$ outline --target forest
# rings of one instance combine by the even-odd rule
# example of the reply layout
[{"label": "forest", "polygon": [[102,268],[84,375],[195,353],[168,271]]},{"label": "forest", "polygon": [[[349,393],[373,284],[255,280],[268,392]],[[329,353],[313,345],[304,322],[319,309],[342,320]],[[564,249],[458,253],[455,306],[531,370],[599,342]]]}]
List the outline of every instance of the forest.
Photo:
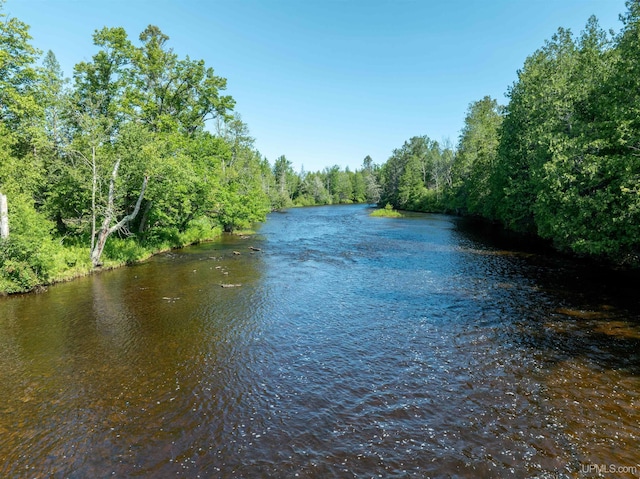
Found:
[{"label": "forest", "polygon": [[342,203],[371,203],[403,210],[442,212],[481,217],[512,230],[545,238],[560,250],[635,267],[640,263],[640,1],[628,1],[620,33],[604,32],[592,16],[578,37],[563,28],[527,59],[506,95],[506,106],[488,96],[470,104],[457,145],[435,141],[424,135],[410,138],[379,166],[367,155],[356,172],[336,165],[317,172],[295,171],[285,155],[270,162],[260,154],[230,95],[225,95],[226,81],[200,60],[178,57],[170,47],[169,36],[150,24],[134,42],[122,27],[96,29],[92,39],[96,52],[90,60],[75,64],[71,80],[65,77],[53,51],[43,53],[32,47],[28,24],[5,14],[0,0],[0,294],[21,292],[109,267],[138,261],[158,252],[213,239],[221,233],[246,230],[265,219],[268,212],[287,207]]},{"label": "forest", "polygon": [[552,243],[558,250],[603,260],[611,264],[637,267],[640,263],[640,1],[627,1],[628,11],[620,17],[624,25],[619,33],[602,31],[595,17],[589,19],[583,31],[577,36],[562,28],[527,58],[514,83],[506,92],[507,104],[502,106],[494,99],[486,97],[470,104],[455,152],[424,136],[413,137],[396,150],[380,169],[381,205],[389,204],[395,208],[420,211],[439,211],[481,217],[515,231],[540,237]]},{"label": "forest", "polygon": [[377,201],[372,161],[365,162],[363,170],[353,172],[336,166],[317,173],[295,172],[285,156],[278,157],[272,166],[255,148],[248,128],[234,108],[234,98],[224,94],[227,82],[202,61],[179,57],[171,50],[168,36],[152,24],[140,34],[137,42],[131,40],[124,28],[101,28],[92,35],[96,51],[91,60],[75,64],[72,80],[65,78],[53,51],[40,52],[31,45],[28,24],[4,14],[0,4],[0,293],[24,292],[55,281],[72,278],[95,270],[138,261],[157,252],[213,239],[223,233],[244,230],[266,219],[267,212],[288,206]]}]

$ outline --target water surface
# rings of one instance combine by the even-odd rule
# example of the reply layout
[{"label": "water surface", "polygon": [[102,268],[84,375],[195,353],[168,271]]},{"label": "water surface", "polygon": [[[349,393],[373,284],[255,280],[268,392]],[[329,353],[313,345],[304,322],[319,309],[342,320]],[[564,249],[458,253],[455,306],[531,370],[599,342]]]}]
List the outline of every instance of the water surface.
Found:
[{"label": "water surface", "polygon": [[371,218],[363,205],[296,209],[272,214],[256,238],[225,237],[223,241],[160,255],[145,263],[50,287],[46,293],[0,299],[0,477],[220,477],[224,478],[281,477],[461,477],[640,477],[640,307],[630,278],[607,274],[593,266],[487,236],[461,219],[438,215],[420,215],[403,219]]}]

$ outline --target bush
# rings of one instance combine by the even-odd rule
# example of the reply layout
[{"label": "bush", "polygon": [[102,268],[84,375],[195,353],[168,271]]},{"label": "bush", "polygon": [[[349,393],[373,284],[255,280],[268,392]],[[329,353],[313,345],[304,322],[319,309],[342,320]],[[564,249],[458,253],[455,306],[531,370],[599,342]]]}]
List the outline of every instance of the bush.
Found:
[{"label": "bush", "polygon": [[54,272],[64,266],[62,256],[63,247],[52,240],[50,233],[54,225],[37,212],[26,197],[14,196],[9,204],[9,215],[11,228],[9,238],[4,240],[0,244],[0,281],[4,287],[0,291],[9,292],[22,292],[31,290],[39,285],[48,283],[51,279]]},{"label": "bush", "polygon": [[391,204],[387,203],[384,208],[374,210],[370,215],[374,217],[404,217],[399,211],[393,209]]},{"label": "bush", "polygon": [[149,256],[150,252],[138,242],[134,237],[124,238],[109,238],[106,243],[103,253],[105,256],[107,266],[111,262],[118,264],[131,264],[141,260]]}]

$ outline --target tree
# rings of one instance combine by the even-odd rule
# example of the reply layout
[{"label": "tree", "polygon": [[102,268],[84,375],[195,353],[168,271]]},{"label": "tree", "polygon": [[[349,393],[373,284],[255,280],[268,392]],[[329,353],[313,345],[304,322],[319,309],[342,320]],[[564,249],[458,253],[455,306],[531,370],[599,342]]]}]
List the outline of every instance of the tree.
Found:
[{"label": "tree", "polygon": [[368,154],[363,161],[362,169],[365,185],[365,201],[370,204],[377,204],[380,199],[380,185],[378,181],[378,168],[376,164],[375,166],[372,159]]},{"label": "tree", "polygon": [[63,142],[63,118],[66,98],[64,89],[67,82],[65,79],[59,63],[54,53],[50,49],[44,57],[42,71],[42,84],[38,95],[40,103],[44,110],[44,124],[42,129],[47,138],[44,141],[46,147],[58,148]]},{"label": "tree", "polygon": [[[94,33],[94,44],[101,48],[91,61],[78,64],[75,70],[75,102],[80,112],[74,122],[77,138],[94,131],[87,137],[90,154],[79,153],[92,167],[92,239],[91,246],[93,263],[98,264],[105,240],[115,231],[121,230],[136,218],[139,208],[144,208],[138,231],[143,233],[150,218],[154,218],[154,225],[180,233],[200,214],[212,213],[213,198],[205,193],[205,184],[208,178],[185,152],[184,143],[187,137],[197,142],[207,119],[221,118],[229,123],[233,135],[232,158],[220,157],[223,174],[249,147],[251,139],[243,135],[246,129],[239,118],[231,119],[227,111],[234,106],[232,98],[218,93],[226,87],[226,80],[215,75],[213,69],[205,67],[204,62],[178,58],[166,45],[169,38],[154,26],[148,26],[140,36],[141,47],[133,46],[123,28],[104,28]],[[97,194],[96,185],[107,184],[105,176],[111,170],[108,193]],[[102,228],[96,233],[96,210],[103,211]],[[122,220],[113,224],[117,211],[129,211]],[[126,173],[123,181],[116,181],[121,162]],[[149,199],[142,205],[149,180],[155,183],[149,190]],[[228,181],[215,187],[232,189]],[[96,196],[104,198],[101,206],[96,202]],[[107,156],[96,155],[100,148]],[[135,208],[130,209],[136,197]]]},{"label": "tree", "polygon": [[247,228],[258,222],[265,221],[267,212],[271,209],[269,198],[262,187],[260,156],[256,151],[251,155],[244,155],[241,162],[237,163],[227,180],[225,187],[220,189],[216,195],[218,199],[219,208],[218,217],[224,231],[231,232],[238,229]]},{"label": "tree", "polygon": [[450,140],[446,139],[442,148],[435,142],[432,152],[433,157],[432,166],[432,176],[435,186],[436,202],[439,206],[441,196],[444,190],[449,190],[452,186],[452,173],[455,156],[455,153],[451,144]]},{"label": "tree", "polygon": [[400,204],[398,196],[400,182],[404,172],[408,158],[405,151],[407,146],[406,142],[402,149],[394,149],[391,156],[382,166],[380,172],[380,180],[381,188],[379,202],[378,204],[391,204],[394,208],[398,208]]},{"label": "tree", "polygon": [[398,198],[396,207],[406,210],[415,210],[419,208],[426,193],[426,188],[423,179],[423,163],[420,156],[416,155],[410,155],[406,163],[398,184]]},{"label": "tree", "polygon": [[102,48],[92,58],[91,62],[79,62],[74,69],[75,89],[74,93],[75,107],[78,112],[90,114],[101,120],[108,137],[112,137],[118,130],[121,124],[128,119],[125,97],[131,83],[131,75],[130,71],[131,59],[134,48],[128,38],[126,31],[122,28],[105,28],[101,30],[95,30],[93,37],[94,45]]},{"label": "tree", "polygon": [[327,190],[321,172],[305,173],[300,186],[300,196],[296,199],[296,204],[308,206],[313,205],[318,205],[331,204],[332,200]]},{"label": "tree", "polygon": [[133,86],[127,93],[127,107],[130,113],[137,116],[154,131],[172,131],[176,129],[184,133],[191,134],[203,128],[206,121],[220,117],[230,121],[229,111],[233,109],[235,103],[232,97],[219,94],[226,89],[226,79],[215,75],[213,68],[206,67],[203,60],[191,60],[188,56],[182,60],[170,49],[165,48],[169,38],[157,26],[149,25],[140,35],[141,47],[130,50],[130,58],[132,82]]},{"label": "tree", "polygon": [[9,231],[8,206],[7,197],[0,192],[0,240],[8,239],[9,235]]},{"label": "tree", "polygon": [[353,192],[351,200],[356,203],[362,203],[366,201],[366,182],[364,172],[357,170],[355,172],[351,173],[350,177],[352,185],[352,190]]},{"label": "tree", "polygon": [[233,167],[240,155],[245,154],[253,154],[252,148],[255,140],[251,137],[248,125],[242,121],[242,117],[239,113],[235,113],[232,118],[227,118],[226,121],[222,118],[218,118],[218,135],[225,139],[231,146],[231,157],[229,166]]},{"label": "tree", "polygon": [[50,240],[50,224],[37,210],[36,196],[45,177],[34,139],[39,138],[43,114],[43,108],[39,101],[38,92],[42,85],[42,78],[35,64],[39,52],[30,44],[29,26],[17,19],[8,17],[2,11],[4,2],[0,1],[0,192],[3,198],[0,210],[0,234],[2,245],[0,249],[0,290],[19,291],[31,288],[47,280],[57,245]]},{"label": "tree", "polygon": [[499,141],[499,129],[502,122],[502,108],[495,99],[486,96],[482,99],[469,105],[460,137],[457,151],[452,169],[452,186],[454,190],[453,208],[461,212],[492,218],[497,205],[492,204],[491,186],[489,180],[495,166]]},{"label": "tree", "polygon": [[[75,65],[73,83],[69,88],[53,52],[48,51],[39,68],[33,65],[39,53],[29,44],[28,26],[14,19],[7,19],[0,26],[0,226],[0,292],[26,291],[71,268],[94,268],[111,261],[130,261],[157,250],[209,239],[223,230],[232,231],[264,220],[270,207],[269,193],[285,191],[287,205],[299,192],[299,179],[286,159],[281,163],[284,173],[277,184],[269,163],[255,150],[248,128],[238,115],[232,117],[233,99],[222,94],[227,82],[201,61],[178,57],[168,46],[169,37],[154,26],[147,27],[134,45],[123,28],[105,28],[95,31],[93,39],[97,51],[90,60]],[[206,131],[206,123],[215,119],[221,127],[217,137]],[[7,237],[8,216],[11,220],[11,237]]]},{"label": "tree", "polygon": [[395,149],[392,155],[380,170],[380,180],[381,188],[379,204],[391,204],[394,208],[409,209],[419,209],[436,207],[433,205],[427,206],[423,203],[429,190],[437,191],[440,186],[440,178],[435,168],[440,160],[441,153],[439,144],[431,140],[426,135],[413,137],[406,141],[400,149]]},{"label": "tree", "polygon": [[338,177],[338,181],[336,187],[336,195],[337,203],[342,204],[349,203],[353,201],[352,199],[354,194],[353,186],[353,182],[352,178],[353,174],[347,167],[344,171],[340,171]]},{"label": "tree", "polygon": [[19,133],[20,138],[27,137],[31,124],[28,120],[40,116],[41,108],[37,101],[35,96],[39,83],[39,77],[35,64],[39,51],[30,44],[31,37],[28,32],[29,28],[25,23],[2,12],[4,1],[0,1],[0,121],[12,131]]},{"label": "tree", "polygon": [[640,164],[637,153],[640,143],[638,115],[638,54],[640,47],[638,40],[638,2],[629,2],[625,25],[613,50],[609,38],[599,27],[595,18],[591,18],[577,43],[575,66],[571,78],[573,108],[565,129],[556,135],[551,158],[544,166],[540,189],[534,211],[539,234],[554,241],[557,247],[581,253],[607,256],[621,262],[638,262],[639,242],[640,200],[637,186],[640,180]]},{"label": "tree", "polygon": [[101,265],[100,259],[107,239],[110,235],[120,230],[124,230],[128,225],[138,214],[148,181],[148,176],[144,178],[138,199],[132,212],[113,224],[114,218],[116,214],[114,205],[115,187],[120,161],[121,160],[117,159],[112,172],[112,176],[109,185],[109,190],[106,210],[101,228],[98,234],[97,239],[91,250],[91,259],[95,268]]},{"label": "tree", "polygon": [[491,180],[491,189],[496,196],[490,201],[497,206],[496,215],[508,228],[525,232],[536,233],[534,207],[539,189],[540,179],[543,174],[543,165],[550,160],[554,146],[557,142],[557,133],[570,127],[572,118],[572,101],[575,96],[571,76],[575,66],[576,50],[570,31],[560,28],[551,40],[527,59],[523,68],[518,74],[518,81],[509,89],[509,100],[500,132],[501,136],[496,165]]},{"label": "tree", "polygon": [[275,209],[279,209],[287,206],[291,204],[292,194],[295,190],[297,185],[297,177],[292,167],[292,163],[283,155],[282,155],[276,159],[273,168],[273,173],[275,180],[278,195],[276,200]]}]

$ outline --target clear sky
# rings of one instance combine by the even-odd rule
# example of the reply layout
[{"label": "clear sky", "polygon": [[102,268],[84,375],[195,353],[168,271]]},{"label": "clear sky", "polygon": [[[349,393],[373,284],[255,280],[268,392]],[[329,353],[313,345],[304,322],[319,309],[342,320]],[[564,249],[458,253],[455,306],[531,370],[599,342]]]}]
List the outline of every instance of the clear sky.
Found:
[{"label": "clear sky", "polygon": [[73,64],[88,59],[97,51],[92,43],[92,32],[104,26],[123,26],[136,45],[139,33],[149,24],[157,25],[170,39],[169,46],[182,57],[202,59],[220,75],[228,79],[227,93],[236,98],[236,108],[256,139],[255,145],[271,162],[284,153],[297,170],[315,171],[335,164],[356,170],[368,154],[380,165],[411,136],[426,135],[435,140],[457,143],[468,105],[488,94],[506,104],[505,94],[525,60],[562,26],[578,35],[593,13],[604,29],[620,30],[618,15],[627,11],[622,0],[212,0],[6,0],[4,12],[30,25],[35,47],[55,52],[66,76],[72,76]]}]

